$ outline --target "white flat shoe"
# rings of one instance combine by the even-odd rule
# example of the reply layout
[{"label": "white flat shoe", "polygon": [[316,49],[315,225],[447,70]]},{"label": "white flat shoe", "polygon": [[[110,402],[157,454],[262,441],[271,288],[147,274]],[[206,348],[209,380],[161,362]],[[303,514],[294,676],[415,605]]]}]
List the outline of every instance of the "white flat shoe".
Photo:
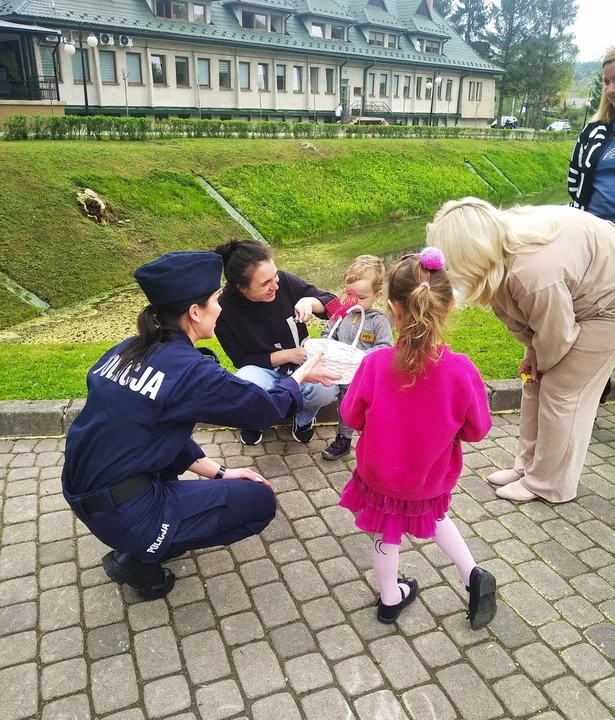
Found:
[{"label": "white flat shoe", "polygon": [[524,473],[515,469],[506,469],[497,471],[487,476],[487,481],[493,485],[502,486],[519,481],[520,478],[523,477]]},{"label": "white flat shoe", "polygon": [[523,486],[520,480],[499,488],[496,492],[496,496],[501,499],[505,499],[515,502],[531,502],[539,497]]}]

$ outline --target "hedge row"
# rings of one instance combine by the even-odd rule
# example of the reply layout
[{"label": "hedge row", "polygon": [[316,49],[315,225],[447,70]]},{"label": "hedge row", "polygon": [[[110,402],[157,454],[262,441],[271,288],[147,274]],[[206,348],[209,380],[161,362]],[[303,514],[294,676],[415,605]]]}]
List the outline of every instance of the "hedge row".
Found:
[{"label": "hedge row", "polygon": [[451,138],[509,139],[551,141],[566,140],[570,133],[518,130],[464,127],[433,127],[417,125],[358,125],[316,124],[308,122],[281,122],[170,118],[153,122],[147,118],[105,116],[101,115],[84,116],[59,115],[30,117],[20,114],[8,116],[4,122],[5,140],[48,139],[58,140],[84,138],[99,140],[105,138],[117,140],[140,140],[183,137],[262,138],[327,138],[350,137],[429,138],[439,137]]}]

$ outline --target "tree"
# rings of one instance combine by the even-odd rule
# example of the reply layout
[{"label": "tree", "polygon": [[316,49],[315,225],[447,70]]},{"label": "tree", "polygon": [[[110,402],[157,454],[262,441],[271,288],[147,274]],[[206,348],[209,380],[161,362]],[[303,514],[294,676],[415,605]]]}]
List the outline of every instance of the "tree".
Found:
[{"label": "tree", "polygon": [[589,96],[590,102],[591,102],[590,109],[592,113],[597,112],[602,97],[603,79],[603,73],[600,67],[595,73],[592,80]]},{"label": "tree", "polygon": [[443,18],[448,19],[452,13],[453,7],[453,0],[434,0],[434,8]]},{"label": "tree", "polygon": [[485,0],[457,0],[455,6],[450,15],[450,21],[468,45],[481,39],[489,18],[489,9]]}]

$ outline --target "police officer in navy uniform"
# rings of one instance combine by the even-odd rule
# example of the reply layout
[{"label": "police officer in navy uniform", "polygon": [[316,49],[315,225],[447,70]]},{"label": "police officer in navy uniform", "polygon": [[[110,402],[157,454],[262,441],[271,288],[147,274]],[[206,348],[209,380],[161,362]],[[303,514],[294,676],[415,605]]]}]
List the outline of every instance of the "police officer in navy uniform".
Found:
[{"label": "police officer in navy uniform", "polygon": [[[103,569],[115,582],[128,584],[144,598],[161,598],[171,590],[176,577],[161,562],[193,549],[230,544],[262,531],[275,516],[275,497],[270,485],[262,476],[246,468],[229,470],[208,458],[190,435],[197,422],[264,429],[301,409],[303,402],[299,384],[306,381],[331,385],[337,377],[326,372],[316,357],[268,392],[222,369],[213,352],[193,346],[196,341],[212,337],[220,309],[218,302],[222,264],[220,255],[210,252],[171,252],[139,268],[134,276],[150,302],[138,317],[138,334],[111,349],[89,370],[87,402],[68,432],[62,481],[64,496],[77,516],[99,540],[115,549],[103,557]],[[178,476],[189,469],[208,480],[178,481]]]}]

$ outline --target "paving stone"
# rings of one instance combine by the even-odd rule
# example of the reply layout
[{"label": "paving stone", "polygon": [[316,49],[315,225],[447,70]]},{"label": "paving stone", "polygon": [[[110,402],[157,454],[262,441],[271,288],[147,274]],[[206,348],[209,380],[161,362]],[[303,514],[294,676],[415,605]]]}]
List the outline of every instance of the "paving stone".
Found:
[{"label": "paving stone", "polygon": [[597,623],[604,619],[601,613],[594,608],[588,601],[579,596],[573,596],[557,602],[555,606],[565,619],[575,627],[584,628],[588,627]]},{"label": "paving stone", "polygon": [[278,502],[284,513],[289,519],[294,520],[311,515],[315,515],[316,511],[305,493],[301,491],[292,491],[281,494],[278,498]]},{"label": "paving stone", "polygon": [[561,649],[580,641],[582,637],[568,622],[562,621],[558,621],[541,627],[538,632],[543,640],[549,645],[555,649]]},{"label": "paving stone", "polygon": [[421,594],[421,599],[431,613],[437,617],[452,614],[467,606],[449,587],[442,586],[424,590]]},{"label": "paving stone", "polygon": [[102,557],[111,549],[92,535],[87,535],[77,539],[77,551],[79,566],[83,569],[98,566],[101,562]]},{"label": "paving stone", "polygon": [[358,611],[351,614],[350,621],[362,640],[367,642],[391,634],[395,631],[394,625],[385,625],[379,622],[376,617],[376,607],[369,607]]},{"label": "paving stone", "polygon": [[602,623],[588,629],[584,633],[587,639],[596,647],[600,650],[600,652],[611,660],[615,660],[615,626],[612,621],[611,623]]},{"label": "paving stone", "polygon": [[8,497],[5,503],[3,517],[4,524],[8,525],[32,521],[37,519],[37,505],[38,503],[36,495],[27,495],[18,497]]},{"label": "paving stone", "polygon": [[333,677],[329,668],[323,657],[318,653],[312,653],[312,654],[300,656],[287,662],[285,666],[285,673],[291,686],[296,693],[303,693],[311,691],[327,685],[333,682]]},{"label": "paving stone", "polygon": [[87,642],[87,649],[89,657],[94,660],[120,654],[129,650],[130,646],[130,638],[128,628],[125,623],[119,623],[98,628],[88,633]]},{"label": "paving stone", "polygon": [[272,628],[299,619],[299,614],[291,596],[285,586],[280,582],[275,582],[255,588],[251,592],[256,609],[262,621],[266,628]]},{"label": "paving stone", "polygon": [[536,560],[517,565],[517,570],[526,581],[537,591],[548,600],[557,600],[570,595],[574,594],[574,590],[556,573],[547,565],[543,561]]},{"label": "paving stone", "polygon": [[360,655],[342,661],[336,664],[334,668],[335,675],[343,691],[348,695],[355,696],[367,691],[375,689],[383,684],[383,679],[378,669],[372,660],[365,655]]},{"label": "paving stone", "polygon": [[529,679],[523,675],[514,675],[498,681],[494,684],[493,688],[495,692],[502,701],[510,713],[515,717],[523,716],[540,711],[549,706],[546,699]]},{"label": "paving stone", "polygon": [[87,627],[92,628],[116,622],[121,622],[124,618],[124,606],[119,586],[114,583],[108,583],[108,584],[87,589],[83,593],[83,602],[85,621]]},{"label": "paving stone", "polygon": [[[274,630],[268,635],[277,656],[283,659],[287,659],[310,652],[317,647],[312,636],[306,626],[301,623],[293,623]],[[323,643],[319,641],[319,644],[324,651]]]},{"label": "paving stone", "polygon": [[365,533],[361,533],[343,538],[341,542],[346,554],[355,566],[360,570],[366,570],[372,568],[371,557],[372,540]]},{"label": "paving stone", "polygon": [[577,590],[589,601],[593,603],[599,603],[615,597],[615,588],[597,575],[593,574],[578,576],[571,580],[571,584]]},{"label": "paving stone", "polygon": [[510,584],[501,589],[501,595],[526,622],[533,626],[538,626],[557,619],[558,615],[555,609],[530,586],[526,583],[520,582]]},{"label": "paving stone", "polygon": [[336,539],[330,536],[320,537],[309,540],[306,542],[305,546],[309,554],[313,560],[318,562],[338,557],[343,554],[343,551]]},{"label": "paving stone", "polygon": [[151,718],[156,718],[169,715],[170,713],[180,711],[189,708],[191,704],[191,699],[188,685],[184,677],[178,676],[163,678],[147,684],[144,688],[144,701],[147,714]]},{"label": "paving stone", "polygon": [[550,507],[548,504],[537,502],[535,503],[520,504],[517,509],[525,515],[535,522],[540,523],[550,520],[554,520],[558,519],[558,515],[556,513],[557,506]]},{"label": "paving stone", "polygon": [[437,685],[426,685],[410,690],[402,695],[402,700],[411,719],[412,720],[425,720],[429,719],[438,720],[456,720],[457,714],[455,710]]},{"label": "paving stone", "polygon": [[328,589],[314,565],[311,561],[306,560],[286,565],[282,568],[282,573],[284,580],[295,599],[302,602],[328,594]]},{"label": "paving stone", "polygon": [[25,542],[19,544],[9,545],[0,549],[0,580],[20,577],[34,573],[36,570],[36,544],[33,542]]},{"label": "paving stone", "polygon": [[510,582],[514,582],[520,580],[514,568],[500,558],[494,558],[492,559],[483,561],[480,566],[492,573],[496,579],[498,587],[500,587]]},{"label": "paving stone", "polygon": [[[536,636],[534,632],[507,604],[499,602],[498,607],[498,611],[496,616],[489,626],[491,633],[495,635],[505,648],[512,649],[519,647],[535,640]],[[445,623],[445,629],[448,629]]]},{"label": "paving stone", "polygon": [[72,584],[77,583],[77,568],[74,562],[66,562],[41,568],[39,575],[39,582],[41,590],[45,590]]},{"label": "paving stone", "polygon": [[532,679],[538,682],[544,682],[552,679],[566,672],[566,668],[552,651],[540,643],[534,643],[517,650],[514,654],[514,658],[527,675]]},{"label": "paving stone", "polygon": [[438,573],[425,559],[419,552],[416,551],[400,552],[400,576],[413,577],[417,580],[421,592],[426,588],[442,583],[442,578]]},{"label": "paving stone", "polygon": [[488,687],[469,665],[461,663],[439,671],[436,676],[439,682],[446,692],[465,720],[488,720],[502,715],[502,707]]},{"label": "paving stone", "polygon": [[286,682],[282,673],[277,659],[269,646],[265,641],[260,641],[233,650],[232,655],[242,688],[248,698],[255,698],[275,692],[284,688]]},{"label": "paving stone", "polygon": [[0,637],[6,635],[12,634],[34,628],[37,622],[37,606],[33,601],[27,603],[13,604],[6,607],[0,607]]},{"label": "paving stone", "polygon": [[588,549],[593,546],[593,542],[585,535],[577,530],[574,526],[562,519],[545,522],[542,526],[550,535],[571,552],[576,553]]},{"label": "paving stone", "polygon": [[133,661],[131,655],[125,654],[97,661],[91,667],[91,685],[94,708],[97,713],[102,714],[121,709],[137,702],[139,698],[139,693]]},{"label": "paving stone", "polygon": [[270,524],[265,528],[261,534],[261,536],[267,543],[271,543],[282,540],[292,538],[294,533],[287,519],[280,513],[278,513]]},{"label": "paving stone", "polygon": [[145,681],[182,670],[176,639],[171,628],[166,627],[146,630],[134,636],[134,647],[140,675]]},{"label": "paving stone", "polygon": [[494,545],[494,548],[499,555],[505,560],[513,565],[530,560],[535,559],[535,556],[531,549],[516,539],[512,539],[499,542]]},{"label": "paving stone", "polygon": [[613,556],[600,548],[593,548],[579,554],[579,558],[590,567],[594,569],[602,568],[613,563]]},{"label": "paving stone", "polygon": [[353,564],[345,557],[340,557],[324,561],[318,565],[318,569],[328,585],[332,587],[339,584],[354,580],[359,578],[359,573]]},{"label": "paving stone", "polygon": [[461,656],[455,646],[443,632],[433,632],[414,639],[414,647],[429,668],[438,668],[461,659]]},{"label": "paving stone", "polygon": [[568,648],[562,651],[561,657],[582,682],[586,685],[609,676],[613,673],[613,666],[593,647],[585,642]]},{"label": "paving stone", "polygon": [[42,720],[91,720],[90,705],[87,695],[83,694],[73,695],[45,704],[42,715]]},{"label": "paving stone", "polygon": [[224,720],[235,715],[244,710],[244,703],[237,684],[234,680],[225,680],[220,682],[208,685],[197,690],[196,695],[196,701],[202,720]]},{"label": "paving stone", "polygon": [[83,658],[78,658],[61,662],[44,667],[41,676],[41,695],[44,700],[50,700],[63,695],[71,694],[86,688],[87,684],[87,669],[86,664]]},{"label": "paving stone", "polygon": [[279,579],[279,574],[273,562],[269,558],[265,558],[246,563],[240,566],[240,573],[245,583],[249,588],[274,581]]},{"label": "paving stone", "polygon": [[406,720],[406,716],[401,706],[398,701],[390,690],[381,690],[362,697],[355,702],[355,707],[360,720],[373,720],[383,718],[390,720]]},{"label": "paving stone", "polygon": [[13,544],[28,542],[36,539],[37,529],[36,523],[32,521],[9,525],[5,525],[2,531],[2,545],[7,546]]},{"label": "paving stone", "polygon": [[[173,610],[173,625],[178,635],[185,636],[211,628],[215,626],[215,620],[212,608],[208,603],[204,602],[193,603],[193,604]],[[163,624],[156,621],[156,625]]]},{"label": "paving stone", "polygon": [[[429,680],[429,675],[405,639],[400,636],[380,639],[370,644],[369,648],[378,666],[395,691],[400,691],[420,684]],[[420,654],[421,651],[415,641],[415,647]],[[421,639],[429,636],[422,636]]]},{"label": "paving stone", "polygon": [[208,552],[199,556],[197,560],[199,571],[204,577],[208,578],[213,576],[230,572],[234,570],[235,566],[232,554],[227,550],[218,550],[220,551]]},{"label": "paving stone", "polygon": [[491,680],[511,674],[516,671],[516,665],[507,653],[499,644],[493,642],[490,642],[469,648],[466,652],[467,657],[482,677],[487,680]]},{"label": "paving stone", "polygon": [[[75,558],[75,549],[73,540],[64,540],[56,542],[44,544],[39,547],[39,564],[44,567],[45,566],[71,561]],[[100,562],[100,556],[97,561]]]},{"label": "paving stone", "polygon": [[503,527],[501,523],[495,520],[487,520],[473,524],[473,528],[484,541],[490,543],[510,538],[511,534],[507,529]]},{"label": "paving stone", "polygon": [[72,585],[46,591],[40,594],[40,626],[41,630],[46,631],[54,630],[70,626],[76,624],[80,621],[80,603],[79,592],[77,586]]},{"label": "paving stone", "polygon": [[236,561],[240,563],[243,563],[259,559],[266,555],[266,550],[261,538],[257,535],[255,535],[233,544],[230,547],[232,553]]},{"label": "paving stone", "polygon": [[0,671],[0,693],[2,712],[2,720],[21,720],[37,713],[38,707],[38,678],[37,667],[35,663],[29,663],[7,668]]},{"label": "paving stone", "polygon": [[314,467],[307,467],[294,470],[293,475],[303,491],[310,491],[323,489],[328,487],[328,482],[326,478],[320,470]]},{"label": "paving stone", "polygon": [[308,496],[313,505],[318,508],[329,507],[335,505],[339,502],[339,494],[331,488],[327,488],[325,489],[316,491],[308,494]]},{"label": "paving stone", "polygon": [[270,720],[273,718],[283,718],[283,720],[301,720],[301,716],[297,704],[290,694],[286,693],[281,693],[256,701],[251,708],[253,720]]},{"label": "paving stone", "polygon": [[[337,688],[326,689],[306,696],[300,700],[307,720],[351,720],[357,717],[351,710],[347,702],[341,692]],[[375,715],[371,716],[375,719]]]},{"label": "paving stone", "polygon": [[71,537],[73,533],[73,514],[71,510],[64,510],[43,515],[39,518],[39,540],[43,543],[56,541],[66,539]]},{"label": "paving stone", "polygon": [[250,608],[250,600],[238,575],[234,573],[224,574],[210,579],[207,584],[209,599],[217,616],[223,616],[245,610]]},{"label": "paving stone", "polygon": [[131,629],[135,632],[137,632],[158,626],[167,624],[169,619],[168,607],[163,599],[160,599],[132,605],[128,609],[128,618]]},{"label": "paving stone", "polygon": [[344,624],[321,631],[317,636],[318,646],[328,659],[332,661],[340,660],[364,651],[364,647],[363,643],[357,634],[350,626]]},{"label": "paving stone", "polygon": [[541,542],[548,541],[549,537],[538,525],[519,511],[504,516],[501,520],[502,524],[510,531],[524,542],[530,545]]},{"label": "paving stone", "polygon": [[29,631],[10,635],[11,636],[0,637],[0,669],[13,665],[17,665],[31,660],[35,660],[37,652],[37,640],[35,631]]},{"label": "paving stone", "polygon": [[297,539],[293,538],[276,543],[274,543],[269,546],[269,550],[274,560],[277,564],[283,564],[297,561],[307,557],[307,553],[303,545],[297,540]]},{"label": "paving stone", "polygon": [[571,676],[567,676],[553,681],[544,686],[544,690],[554,704],[564,715],[569,720],[611,720],[612,716],[609,710],[592,695],[579,680]]},{"label": "paving stone", "polygon": [[599,545],[609,552],[615,553],[615,534],[609,526],[598,520],[592,520],[580,524],[577,528]]},{"label": "paving stone", "polygon": [[264,634],[263,628],[256,614],[252,612],[247,612],[229,616],[223,619],[220,624],[221,630],[223,634],[225,642],[229,645],[238,645],[247,643],[251,641],[263,638]]},{"label": "paving stone", "polygon": [[603,703],[613,711],[615,708],[615,677],[601,681],[594,686],[593,689]]},{"label": "paving stone", "polygon": [[177,580],[174,587],[173,592],[169,594],[168,601],[172,607],[177,607],[190,604],[204,599],[205,593],[202,580],[196,576],[191,576]]},{"label": "paving stone", "polygon": [[84,650],[83,630],[79,627],[71,627],[53,632],[47,633],[41,638],[40,658],[43,663],[50,663],[75,657],[83,654]]},{"label": "paving stone", "polygon": [[329,597],[324,597],[308,602],[302,605],[301,611],[311,629],[317,631],[344,621],[344,616],[339,606],[333,598]]}]

